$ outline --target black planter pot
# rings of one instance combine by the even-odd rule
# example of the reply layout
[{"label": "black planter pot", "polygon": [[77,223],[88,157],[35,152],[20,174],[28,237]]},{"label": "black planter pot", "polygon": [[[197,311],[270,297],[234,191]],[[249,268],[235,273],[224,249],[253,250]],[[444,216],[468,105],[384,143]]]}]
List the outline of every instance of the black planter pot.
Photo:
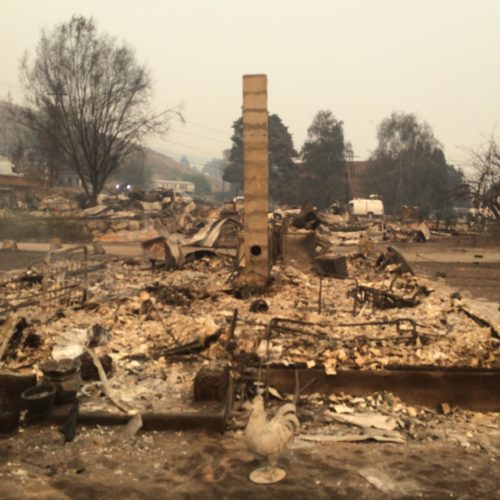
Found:
[{"label": "black planter pot", "polygon": [[22,400],[24,401],[29,413],[34,416],[45,416],[50,413],[54,405],[56,393],[56,387],[52,384],[46,384],[34,387],[33,387],[24,391],[21,395]]}]

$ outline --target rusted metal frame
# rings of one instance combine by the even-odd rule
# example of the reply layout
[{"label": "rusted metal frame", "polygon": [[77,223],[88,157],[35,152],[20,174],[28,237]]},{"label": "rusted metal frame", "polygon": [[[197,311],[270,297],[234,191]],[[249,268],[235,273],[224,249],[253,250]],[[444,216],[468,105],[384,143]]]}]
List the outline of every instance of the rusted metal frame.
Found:
[{"label": "rusted metal frame", "polygon": [[[371,300],[376,307],[383,309],[409,307],[416,307],[420,302],[414,297],[410,298],[410,299],[399,296],[387,290],[380,289],[358,284],[351,293],[354,297],[355,305],[354,310],[356,310],[357,305]],[[384,300],[389,303],[384,304]]]},{"label": "rusted metal frame", "polygon": [[[265,336],[266,344],[266,351],[265,360],[267,369],[270,351],[270,341],[274,331],[310,336],[334,345],[343,344],[353,344],[360,341],[371,342],[376,342],[387,341],[399,343],[400,342],[415,342],[419,335],[424,336],[428,334],[418,334],[416,329],[418,324],[411,318],[398,318],[386,320],[354,323],[343,323],[335,325],[328,325],[334,328],[339,327],[343,328],[347,327],[368,326],[373,325],[377,326],[390,325],[396,325],[398,333],[401,333],[400,325],[406,322],[412,324],[412,330],[411,335],[394,337],[390,336],[380,337],[369,337],[361,335],[351,338],[332,337],[324,333],[296,328],[290,326],[280,325],[280,322],[289,323],[307,326],[323,326],[323,324],[294,319],[275,317],[270,320],[267,327]],[[259,381],[263,362],[262,358],[259,365]]]},{"label": "rusted metal frame", "polygon": [[[17,311],[26,307],[35,306],[40,304],[40,299],[34,298],[30,295],[31,298],[25,300],[14,305],[4,300],[4,304],[0,305],[0,315],[5,313]],[[19,298],[15,300],[20,300]]]},{"label": "rusted metal frame", "polygon": [[[23,275],[19,275],[9,276],[5,278],[0,280],[0,288],[6,286],[10,284],[27,282],[31,280],[34,284],[38,282],[37,284],[41,283],[42,275],[40,274],[32,274],[34,275],[27,276]],[[30,270],[32,265],[39,261],[33,261],[26,269]]]},{"label": "rusted metal frame", "polygon": [[339,323],[333,326],[336,327],[345,327],[368,326],[374,326],[395,325],[398,333],[401,334],[401,325],[405,323],[409,323],[412,328],[412,338],[418,337],[417,326],[424,326],[418,324],[414,319],[410,318],[396,318],[392,319],[373,321],[350,323]]},{"label": "rusted metal frame", "polygon": [[63,303],[68,306],[75,300],[81,303],[83,296],[82,294],[82,298],[78,299],[77,295],[81,290],[81,286],[77,283],[72,283],[54,288],[50,288],[47,290],[46,301],[49,310],[55,303]]},{"label": "rusted metal frame", "polygon": [[89,275],[93,272],[101,270],[105,268],[106,264],[104,262],[100,263],[99,263],[92,266],[88,265],[85,269],[82,265],[80,268],[71,269],[66,272],[67,275],[72,277],[76,277],[86,273],[87,275],[87,280]]},{"label": "rusted metal frame", "polygon": [[[397,318],[384,320],[349,323],[343,323],[331,324],[308,322],[300,320],[277,317],[273,317],[270,321],[266,333],[266,339],[269,340],[271,338],[273,330],[282,330],[314,336],[323,339],[342,340],[346,340],[339,337],[328,337],[323,333],[306,331],[288,326],[280,325],[280,323],[289,323],[307,326],[312,326],[323,327],[328,326],[332,328],[345,327],[370,326],[374,326],[395,325],[399,334],[401,331],[401,324],[408,323],[412,326],[412,336],[415,337],[418,335],[417,330],[417,326],[424,326],[418,324],[413,318]],[[366,338],[369,340],[387,340],[392,337],[374,338],[372,339],[365,336],[354,337],[357,338]]]},{"label": "rusted metal frame", "polygon": [[[39,299],[30,298],[23,301],[15,305],[12,304],[6,301],[2,301],[5,303],[1,305],[0,306],[0,313],[4,312],[6,313],[10,311],[16,311],[25,307],[27,307],[39,304]],[[20,299],[15,299],[18,300]]]},{"label": "rusted metal frame", "polygon": [[303,363],[301,368],[296,365],[287,367],[270,366],[266,369],[264,383],[271,385],[283,393],[293,393],[295,382],[295,370],[299,371],[301,381],[315,380],[308,388],[307,393],[320,393],[325,395],[343,392],[358,396],[365,396],[376,392],[387,391],[392,393],[408,404],[418,404],[437,408],[440,404],[445,402],[453,406],[459,406],[476,411],[500,411],[500,369],[466,369],[458,367],[429,367],[407,366],[403,369],[365,370],[343,370],[334,375],[327,375],[322,367],[307,369]]},{"label": "rusted metal frame", "polygon": [[375,298],[376,295],[382,295],[396,302],[401,302],[406,303],[401,305],[395,304],[394,307],[414,307],[420,303],[416,298],[418,290],[411,299],[404,298],[392,293],[392,288],[399,277],[397,274],[391,282],[388,290],[379,289],[365,285],[361,285],[356,278],[351,278],[354,282],[354,288],[349,293],[353,298],[353,308],[352,315],[355,316],[359,305],[365,303],[369,299],[362,300],[359,294],[360,290]]},{"label": "rusted metal frame", "polygon": [[[272,336],[274,330],[279,329],[279,325],[276,324],[280,321],[288,322],[293,324],[297,324],[311,326],[318,326],[317,323],[308,322],[304,321],[277,317],[273,317],[268,324],[265,337],[266,341],[266,352],[265,359],[267,364],[269,358],[270,344],[270,340]],[[322,339],[330,339],[326,335],[315,332],[305,332],[299,329],[295,329],[290,327],[283,327],[281,328],[287,332],[302,334],[308,334],[314,337],[318,337]],[[262,357],[259,366],[259,380],[263,361]],[[329,340],[335,340],[334,338]]]},{"label": "rusted metal frame", "polygon": [[17,301],[22,300],[15,305],[5,300],[2,300],[3,304],[0,304],[0,314],[10,312],[14,312],[24,308],[39,305],[40,303],[44,304],[48,301],[46,300],[53,301],[55,297],[50,297],[47,299],[42,298],[58,292],[65,288],[71,288],[73,289],[78,288],[73,284],[62,288],[54,289],[49,289],[44,296],[44,290],[42,287],[42,297],[40,300],[40,293],[33,293],[27,294],[27,298],[23,300],[19,297],[15,299]]},{"label": "rusted metal frame", "polygon": [[[50,303],[66,299],[68,306],[76,296],[71,293],[75,290],[81,290],[82,294],[80,302],[85,303],[88,293],[88,250],[86,245],[79,245],[68,249],[60,249],[48,252],[44,260],[44,269],[42,281],[42,297],[45,309],[48,312],[50,308]],[[74,283],[54,289],[50,289],[50,281],[52,268],[51,263],[53,256],[68,254],[68,262],[63,265],[63,272],[74,279]],[[80,250],[84,256],[75,263],[70,259]],[[79,274],[83,274],[83,279],[79,282],[76,278]],[[66,290],[69,292],[65,294],[59,293]],[[72,263],[76,266],[72,269]],[[64,281],[68,281],[66,277]]]},{"label": "rusted metal frame", "polygon": [[[67,249],[63,249],[52,251],[47,253],[42,262],[42,271],[39,277],[41,284],[41,290],[31,290],[23,296],[22,293],[15,299],[18,303],[14,305],[5,300],[0,299],[0,313],[5,313],[18,310],[26,307],[35,306],[41,304],[44,309],[48,311],[52,302],[59,300],[67,299],[68,305],[75,299],[82,303],[88,299],[89,273],[105,268],[105,263],[99,263],[91,268],[89,265],[89,254],[86,245],[82,245]],[[81,250],[84,257],[75,263],[69,259],[69,263],[64,271],[66,276],[72,278],[82,275],[84,276],[79,284],[76,279],[74,283],[61,287],[55,288],[51,288],[50,284],[52,267],[51,266],[51,255],[54,255],[72,252],[72,255]],[[19,283],[23,282],[23,277],[18,276],[13,279],[1,282],[4,286],[9,283]],[[80,300],[72,291],[81,290],[82,296]],[[71,264],[75,264],[77,266],[71,269]],[[66,294],[61,294],[65,291],[69,292]]]},{"label": "rusted metal frame", "polygon": [[66,303],[68,306],[71,302],[71,298],[75,297],[71,292],[80,290],[80,286],[76,283],[66,285],[57,288],[49,289],[48,294],[48,299],[47,299],[49,303],[58,301],[62,301],[63,299],[67,299]]},{"label": "rusted metal frame", "polygon": [[[317,334],[313,336],[329,344],[339,345],[352,345],[361,342],[391,342],[395,343],[414,342],[416,338],[412,335],[407,336],[389,337],[368,337],[364,335],[361,335],[350,338],[331,337],[321,334]],[[313,332],[307,332],[297,329],[288,329],[284,328],[280,329],[278,326],[278,331],[285,333],[291,333],[304,335],[305,334],[311,336]]]},{"label": "rusted metal frame", "polygon": [[281,325],[275,325],[272,330],[274,331],[294,333],[308,336],[320,339],[329,340],[334,340],[339,341],[342,340],[338,337],[330,337],[325,334],[313,331],[308,330],[304,330],[297,328]]}]

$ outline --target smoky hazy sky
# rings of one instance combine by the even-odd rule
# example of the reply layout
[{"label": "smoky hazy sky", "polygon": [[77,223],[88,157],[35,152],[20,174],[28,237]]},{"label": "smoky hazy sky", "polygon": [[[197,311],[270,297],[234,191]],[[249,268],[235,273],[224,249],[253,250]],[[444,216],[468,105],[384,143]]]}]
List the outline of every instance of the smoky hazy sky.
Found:
[{"label": "smoky hazy sky", "polygon": [[20,98],[18,83],[18,62],[25,50],[33,52],[42,28],[50,28],[76,14],[95,17],[99,29],[117,37],[135,48],[138,59],[150,68],[155,85],[154,107],[158,108],[183,103],[186,124],[175,123],[165,141],[154,140],[152,145],[177,158],[184,153],[197,167],[213,157],[220,157],[222,150],[230,146],[231,124],[241,113],[242,74],[264,73],[268,75],[269,111],[280,115],[292,134],[296,148],[300,149],[313,116],[319,109],[330,109],[345,125],[346,138],[352,142],[356,156],[363,160],[376,147],[376,125],[393,111],[413,112],[430,123],[450,162],[460,165],[465,157],[464,148],[476,146],[500,124],[500,0],[344,0],[140,0],[0,0],[0,98],[10,92],[15,101]]}]

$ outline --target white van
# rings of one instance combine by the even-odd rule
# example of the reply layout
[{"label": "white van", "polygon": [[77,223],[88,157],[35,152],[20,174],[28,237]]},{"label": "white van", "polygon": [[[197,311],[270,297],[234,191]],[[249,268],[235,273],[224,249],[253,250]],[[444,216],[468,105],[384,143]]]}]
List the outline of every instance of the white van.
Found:
[{"label": "white van", "polygon": [[384,206],[382,201],[378,198],[374,197],[364,199],[362,198],[356,198],[348,202],[348,211],[350,215],[372,218],[376,217],[380,218],[384,216]]}]

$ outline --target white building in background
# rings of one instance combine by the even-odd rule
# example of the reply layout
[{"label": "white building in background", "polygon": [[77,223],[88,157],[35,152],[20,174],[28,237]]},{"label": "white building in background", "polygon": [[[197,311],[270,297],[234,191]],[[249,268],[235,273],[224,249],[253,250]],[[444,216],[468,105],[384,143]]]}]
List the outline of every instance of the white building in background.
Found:
[{"label": "white building in background", "polygon": [[13,164],[6,158],[2,156],[0,156],[0,175],[6,176],[10,176],[21,177],[21,175],[17,173],[13,172]]},{"label": "white building in background", "polygon": [[193,182],[176,180],[156,179],[151,181],[154,188],[159,189],[172,190],[177,192],[194,193],[195,191],[195,186]]}]

